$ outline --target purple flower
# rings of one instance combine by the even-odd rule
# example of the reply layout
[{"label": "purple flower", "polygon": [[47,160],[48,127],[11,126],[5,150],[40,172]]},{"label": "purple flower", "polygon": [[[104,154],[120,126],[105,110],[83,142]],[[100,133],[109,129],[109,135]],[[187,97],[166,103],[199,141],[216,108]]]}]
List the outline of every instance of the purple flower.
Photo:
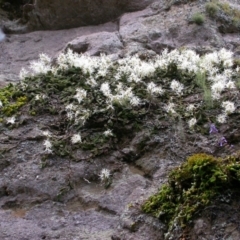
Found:
[{"label": "purple flower", "polygon": [[227,144],[227,141],[225,137],[221,137],[220,141],[219,142],[220,147],[225,146],[223,145]]},{"label": "purple flower", "polygon": [[216,128],[215,124],[211,123],[213,124],[210,124],[210,129],[209,133],[211,134],[218,133],[218,129]]}]

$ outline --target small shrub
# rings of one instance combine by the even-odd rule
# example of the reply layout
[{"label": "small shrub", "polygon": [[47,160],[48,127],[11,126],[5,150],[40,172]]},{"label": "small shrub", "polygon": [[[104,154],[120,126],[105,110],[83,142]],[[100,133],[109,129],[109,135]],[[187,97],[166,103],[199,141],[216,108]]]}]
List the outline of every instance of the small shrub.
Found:
[{"label": "small shrub", "polygon": [[199,13],[195,13],[192,17],[192,21],[196,24],[198,25],[202,25],[203,24],[205,20],[205,16],[203,14]]},{"label": "small shrub", "polygon": [[219,9],[219,7],[215,4],[216,3],[210,2],[206,4],[205,7],[206,11],[210,17],[215,17]]}]

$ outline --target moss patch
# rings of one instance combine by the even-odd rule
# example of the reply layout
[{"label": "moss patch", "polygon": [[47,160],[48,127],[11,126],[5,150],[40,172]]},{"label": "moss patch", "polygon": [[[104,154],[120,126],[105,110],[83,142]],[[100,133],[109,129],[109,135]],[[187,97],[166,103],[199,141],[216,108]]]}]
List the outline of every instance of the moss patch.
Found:
[{"label": "moss patch", "polygon": [[240,175],[240,151],[234,156],[230,156],[226,158],[216,158],[213,156],[202,153],[193,155],[188,158],[186,162],[179,167],[173,170],[170,174],[167,183],[162,186],[159,192],[149,198],[142,207],[143,211],[146,213],[150,213],[164,221],[168,226],[170,231],[174,226],[178,225],[184,228],[193,218],[195,214],[213,201],[216,196],[223,194],[225,190],[232,190],[239,189]]},{"label": "moss patch", "polygon": [[0,115],[1,118],[5,116],[9,117],[16,113],[20,108],[28,102],[28,98],[27,97],[23,92],[18,89],[18,87],[13,85],[14,84],[9,84],[9,85],[1,89],[0,90],[0,100],[2,104]]}]

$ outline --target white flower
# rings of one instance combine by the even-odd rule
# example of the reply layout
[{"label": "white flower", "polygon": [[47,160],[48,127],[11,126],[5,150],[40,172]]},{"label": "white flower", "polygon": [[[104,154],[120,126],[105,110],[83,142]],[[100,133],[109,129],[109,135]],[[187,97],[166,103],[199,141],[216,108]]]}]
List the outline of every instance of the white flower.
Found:
[{"label": "white flower", "polygon": [[162,88],[160,86],[156,86],[156,84],[152,82],[150,82],[149,84],[148,82],[147,89],[148,93],[150,93],[150,95],[160,95],[164,92]]},{"label": "white flower", "polygon": [[140,100],[136,97],[134,95],[131,87],[127,88],[124,89],[121,83],[120,82],[117,86],[116,90],[117,94],[115,95],[109,95],[108,97],[111,103],[113,103],[124,106],[128,104],[132,104],[133,106],[137,104],[139,104]]},{"label": "white flower", "polygon": [[113,136],[112,130],[109,129],[107,130],[104,132],[103,131],[104,136],[108,137],[109,136]]},{"label": "white flower", "polygon": [[3,104],[1,100],[0,101],[0,108],[4,107],[3,106]]},{"label": "white flower", "polygon": [[40,61],[43,63],[49,65],[47,64],[51,64],[51,58],[47,55],[43,53],[42,52],[39,56]]},{"label": "white flower", "polygon": [[223,63],[223,66],[226,67],[231,67],[233,65],[233,61],[232,56],[233,56],[233,52],[227,50],[223,48],[224,49],[221,49],[218,53],[218,54],[220,61],[224,62]]},{"label": "white flower", "polygon": [[79,89],[76,89],[77,92],[75,96],[74,96],[78,101],[80,104],[85,97],[86,99],[87,93],[87,91],[83,89],[77,88]]},{"label": "white flower", "polygon": [[189,112],[193,112],[196,108],[194,104],[190,104],[186,107],[186,111]]},{"label": "white flower", "polygon": [[46,95],[44,94],[36,94],[35,96],[35,100],[38,100],[36,101],[41,100],[46,98]]},{"label": "white flower", "polygon": [[170,88],[179,95],[181,95],[184,88],[184,85],[179,82],[175,80],[174,79],[171,83]]},{"label": "white flower", "polygon": [[47,55],[42,53],[41,55],[40,53],[40,57],[38,61],[34,61],[30,63],[30,67],[29,67],[33,72],[35,74],[45,74],[50,71],[51,71],[51,60]]},{"label": "white flower", "polygon": [[66,110],[75,110],[76,108],[76,106],[71,103],[72,104],[68,104],[66,107]]},{"label": "white flower", "polygon": [[77,107],[77,106],[71,103],[71,104],[66,105],[65,110],[66,108],[67,113],[67,117],[71,120],[73,119],[75,115],[75,111]]},{"label": "white flower", "polygon": [[141,102],[139,98],[135,96],[133,96],[130,100],[130,104],[133,106],[138,106]]},{"label": "white flower", "polygon": [[226,102],[222,102],[222,107],[224,108],[224,112],[227,114],[230,114],[234,112],[236,108],[235,107],[233,102],[229,101],[224,101]]},{"label": "white flower", "polygon": [[191,118],[188,122],[189,128],[191,128],[195,125],[197,121],[196,118]]},{"label": "white flower", "polygon": [[100,175],[99,176],[101,180],[101,181],[105,181],[110,178],[110,174],[111,175],[109,170],[107,169],[102,169]]},{"label": "white flower", "polygon": [[110,84],[106,82],[102,84],[100,88],[100,89],[104,95],[104,96],[108,97],[111,96],[111,91],[109,85]]},{"label": "white flower", "polygon": [[24,68],[23,67],[20,71],[19,76],[20,80],[24,80],[25,78],[29,76],[29,72]]},{"label": "white flower", "polygon": [[13,116],[14,117],[7,118],[6,120],[8,124],[14,124],[16,120],[17,119]]},{"label": "white flower", "polygon": [[171,114],[175,114],[177,112],[174,110],[175,104],[171,102],[169,103],[167,103],[169,104],[165,106],[165,110],[169,113]]},{"label": "white flower", "polygon": [[75,124],[81,124],[83,126],[88,118],[90,117],[92,113],[91,112],[89,109],[79,109],[74,113],[75,119]]},{"label": "white flower", "polygon": [[226,83],[226,87],[230,89],[235,89],[236,87],[235,88],[235,83],[233,81],[229,81]]},{"label": "white flower", "polygon": [[52,135],[50,131],[46,130],[47,131],[42,131],[42,134],[47,137],[51,137],[51,135]]},{"label": "white flower", "polygon": [[45,140],[43,144],[45,147],[45,152],[50,153],[52,153],[52,148],[51,150],[52,146],[52,145],[50,141],[49,140],[48,138],[47,140]]},{"label": "white flower", "polygon": [[92,87],[94,87],[98,84],[97,83],[93,77],[91,75],[90,79],[89,77],[88,80],[85,82]]},{"label": "white flower", "polygon": [[217,121],[220,123],[225,123],[226,121],[227,116],[226,113],[224,113],[217,116]]},{"label": "white flower", "polygon": [[216,82],[211,86],[212,92],[216,92],[221,93],[225,88],[225,83],[221,81],[217,81],[219,82]]},{"label": "white flower", "polygon": [[74,134],[71,139],[71,142],[74,144],[80,142],[82,142],[82,139],[80,134]]}]

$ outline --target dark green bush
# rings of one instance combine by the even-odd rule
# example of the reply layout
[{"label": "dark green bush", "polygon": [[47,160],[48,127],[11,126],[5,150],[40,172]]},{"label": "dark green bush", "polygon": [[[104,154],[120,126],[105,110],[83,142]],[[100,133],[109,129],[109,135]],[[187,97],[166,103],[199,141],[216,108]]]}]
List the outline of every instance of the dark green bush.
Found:
[{"label": "dark green bush", "polygon": [[203,24],[205,20],[205,16],[203,14],[199,13],[195,13],[192,17],[192,22],[193,22],[198,25],[202,25]]}]

